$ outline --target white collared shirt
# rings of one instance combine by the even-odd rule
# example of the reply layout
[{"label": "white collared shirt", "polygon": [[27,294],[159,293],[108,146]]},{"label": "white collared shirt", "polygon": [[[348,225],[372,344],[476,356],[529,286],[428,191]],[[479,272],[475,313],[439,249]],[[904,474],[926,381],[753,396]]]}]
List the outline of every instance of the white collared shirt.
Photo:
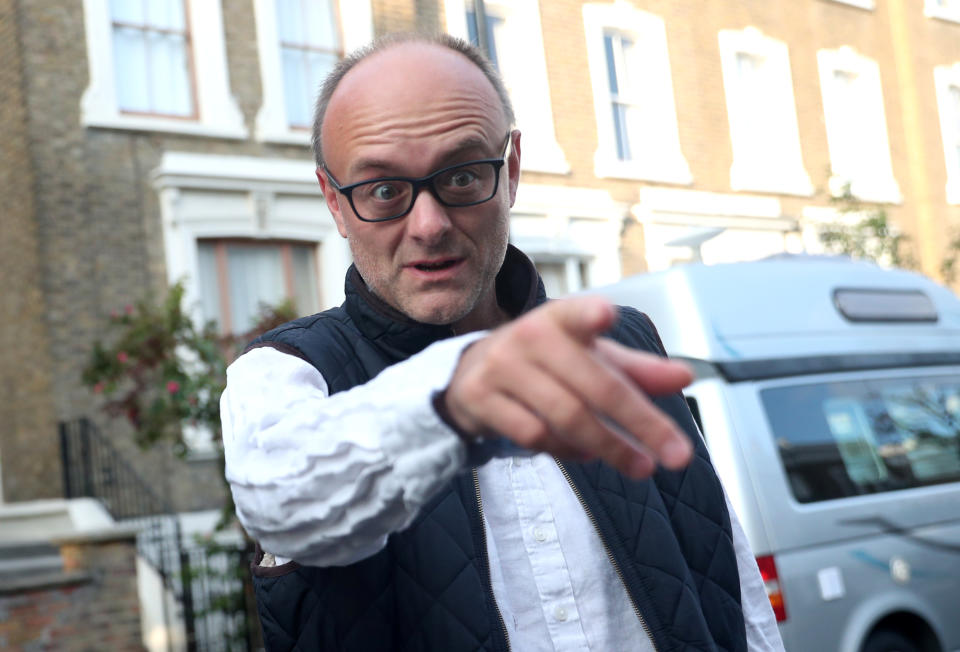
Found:
[{"label": "white collared shirt", "polygon": [[[464,443],[437,415],[430,400],[434,392],[447,386],[464,346],[485,334],[481,332],[438,342],[419,354],[384,370],[368,383],[330,396],[323,376],[306,361],[270,348],[257,348],[243,355],[227,369],[228,385],[221,399],[226,472],[241,523],[267,552],[311,566],[347,565],[376,553],[385,545],[388,535],[409,525],[429,498],[463,470],[466,455]],[[591,521],[554,460],[546,454],[495,459],[478,469],[493,593],[514,650],[654,649]],[[750,651],[783,650],[775,620],[745,534],[728,502],[741,583],[741,597]]]}]

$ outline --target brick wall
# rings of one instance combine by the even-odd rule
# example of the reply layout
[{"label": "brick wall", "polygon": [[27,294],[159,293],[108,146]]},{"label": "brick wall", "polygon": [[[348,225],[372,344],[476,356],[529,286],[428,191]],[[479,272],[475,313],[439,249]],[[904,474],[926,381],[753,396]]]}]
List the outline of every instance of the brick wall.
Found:
[{"label": "brick wall", "polygon": [[[923,16],[922,3],[900,0],[878,3],[875,10],[867,11],[829,0],[751,0],[719,2],[696,0],[631,0],[633,6],[661,17],[665,21],[681,148],[695,179],[690,189],[733,194],[730,187],[731,145],[717,34],[722,29],[739,30],[752,26],[788,45],[804,167],[817,191],[810,197],[779,195],[784,215],[799,217],[806,205],[829,205],[826,189],[830,165],[816,56],[817,51],[848,45],[879,63],[894,174],[904,197],[903,204],[885,207],[893,219],[915,240],[926,272],[935,276],[948,230],[960,227],[960,206],[947,206],[945,194],[946,173],[933,80],[933,66],[960,62],[960,25]],[[598,144],[582,17],[583,0],[553,0],[539,2],[557,138],[573,170],[566,176],[524,173],[528,182],[604,188],[620,201],[636,202],[641,185],[663,185],[655,183],[594,178],[593,157]],[[641,269],[643,264],[624,258],[624,269]],[[636,251],[635,244],[624,243],[624,252]],[[915,111],[905,111],[912,101]]]},{"label": "brick wall", "polygon": [[20,17],[15,0],[0,0],[0,104],[0,194],[3,204],[0,226],[0,425],[0,462],[4,467],[0,496],[9,501],[35,497],[51,497],[61,494],[55,427],[52,411],[50,343],[45,322],[46,303],[43,288],[42,263],[35,219],[36,207],[34,196],[36,177],[27,134],[28,117],[25,94],[24,63],[20,55]]},{"label": "brick wall", "polygon": [[62,543],[60,549],[64,562],[64,573],[6,585],[0,584],[0,648],[12,650],[57,650],[90,652],[143,650],[136,568],[136,548],[133,533],[120,533],[93,540],[78,539]]},{"label": "brick wall", "polygon": [[[0,307],[5,318],[0,324],[0,453],[5,499],[16,500],[59,494],[55,421],[96,414],[95,401],[79,381],[92,341],[102,334],[110,312],[166,285],[160,206],[149,176],[165,151],[176,151],[311,159],[308,147],[82,127],[79,116],[80,100],[88,80],[82,4],[43,0],[0,0],[0,196],[4,196],[4,218],[0,224]],[[829,164],[815,51],[847,44],[880,63],[895,176],[905,197],[903,205],[889,207],[890,214],[913,236],[919,239],[927,272],[934,268],[947,228],[960,222],[960,207],[945,205],[943,152],[932,82],[932,66],[960,60],[960,25],[925,18],[917,2],[891,0],[868,12],[829,0],[747,0],[704,3],[700,0],[633,0],[634,6],[661,16],[665,21],[682,150],[695,176],[691,189],[729,193],[732,157],[717,39],[718,30],[753,26],[789,45],[804,166],[818,190],[813,197],[779,196],[784,214],[798,217],[808,204],[828,204],[824,188]],[[524,173],[525,182],[605,189],[618,201],[637,202],[642,182],[594,177],[593,160],[597,137],[582,18],[583,0],[543,0],[540,7],[557,138],[572,168],[569,175]],[[184,510],[214,505],[223,497],[217,465],[185,466],[164,449],[140,454],[122,423],[106,428],[144,477]],[[222,0],[230,86],[251,132],[260,103],[261,85],[252,3],[247,0]],[[375,33],[443,27],[440,0],[372,0]],[[641,270],[642,232],[626,229],[624,270]],[[904,112],[905,93],[913,93],[917,110]]]}]

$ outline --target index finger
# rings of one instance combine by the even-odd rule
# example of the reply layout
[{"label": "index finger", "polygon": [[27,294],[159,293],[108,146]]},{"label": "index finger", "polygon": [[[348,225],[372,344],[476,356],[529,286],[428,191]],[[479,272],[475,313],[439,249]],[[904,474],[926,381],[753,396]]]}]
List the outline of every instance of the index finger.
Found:
[{"label": "index finger", "polygon": [[692,453],[692,446],[688,438],[671,418],[651,401],[629,377],[614,365],[604,362],[601,357],[580,343],[569,340],[562,342],[547,338],[540,343],[542,354],[537,356],[537,363],[562,382],[584,401],[594,412],[614,422],[627,440],[643,444],[666,468],[679,468],[688,462]]}]

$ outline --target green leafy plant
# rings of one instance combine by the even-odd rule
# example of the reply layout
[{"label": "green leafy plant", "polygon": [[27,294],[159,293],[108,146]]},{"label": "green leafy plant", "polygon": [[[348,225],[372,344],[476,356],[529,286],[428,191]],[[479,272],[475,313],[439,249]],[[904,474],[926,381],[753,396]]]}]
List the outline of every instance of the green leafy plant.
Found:
[{"label": "green leafy plant", "polygon": [[[84,383],[103,398],[102,408],[110,416],[124,419],[132,426],[136,442],[143,448],[166,444],[181,457],[189,452],[183,434],[185,425],[207,429],[211,436],[216,450],[223,456],[219,403],[226,381],[225,368],[253,337],[297,317],[290,301],[271,307],[263,306],[251,330],[237,335],[221,335],[213,322],[198,326],[194,324],[183,307],[184,289],[182,282],[171,286],[162,301],[143,300],[111,315],[104,339],[95,343],[82,377]],[[200,581],[211,586],[240,587],[215,594],[210,604],[196,612],[198,617],[221,613],[227,616],[244,615],[247,628],[256,628],[256,619],[251,616],[251,595],[245,564],[240,562],[252,545],[243,532],[245,546],[219,544],[215,536],[195,536],[195,545],[204,551],[203,558],[209,561],[220,559],[223,563],[182,570],[181,582]],[[229,491],[214,533],[237,524],[231,495]],[[244,649],[242,629],[223,634],[229,649]]]},{"label": "green leafy plant", "polygon": [[824,227],[819,234],[820,241],[828,252],[914,270],[917,264],[912,252],[912,246],[910,238],[896,229],[889,219],[887,212],[882,206],[864,203],[851,192],[850,184],[845,184],[842,194],[831,199],[841,216],[840,220]]},{"label": "green leafy plant", "polygon": [[[825,226],[819,233],[819,239],[828,252],[916,271],[920,269],[910,237],[900,232],[890,220],[886,210],[880,205],[866,203],[852,194],[850,185],[846,183],[841,194],[831,199],[842,218],[836,222]],[[951,285],[957,280],[958,260],[960,253],[960,231],[954,231],[949,237],[949,241],[944,251],[939,270],[942,280]]]},{"label": "green leafy plant", "polygon": [[207,428],[218,447],[221,441],[219,402],[226,381],[225,368],[252,337],[296,317],[294,309],[289,301],[274,307],[263,307],[251,331],[236,335],[221,335],[212,321],[197,327],[183,308],[184,287],[181,282],[170,287],[162,302],[143,300],[111,315],[106,335],[108,343],[96,342],[82,377],[85,384],[104,398],[103,409],[111,416],[124,418],[132,425],[137,443],[144,448],[167,441],[178,455],[183,456],[189,452],[182,434],[184,425]]}]

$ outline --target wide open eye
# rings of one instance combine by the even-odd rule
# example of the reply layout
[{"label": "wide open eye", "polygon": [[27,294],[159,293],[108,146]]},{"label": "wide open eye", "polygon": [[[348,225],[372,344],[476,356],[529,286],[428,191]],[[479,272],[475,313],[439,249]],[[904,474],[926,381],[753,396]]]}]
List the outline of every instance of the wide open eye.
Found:
[{"label": "wide open eye", "polygon": [[382,183],[371,184],[367,190],[366,194],[371,200],[385,202],[389,202],[394,200],[404,193],[401,188],[394,182],[380,182]]},{"label": "wide open eye", "polygon": [[479,177],[475,170],[468,168],[461,168],[452,172],[450,176],[446,180],[446,185],[453,189],[467,188],[476,183]]}]

